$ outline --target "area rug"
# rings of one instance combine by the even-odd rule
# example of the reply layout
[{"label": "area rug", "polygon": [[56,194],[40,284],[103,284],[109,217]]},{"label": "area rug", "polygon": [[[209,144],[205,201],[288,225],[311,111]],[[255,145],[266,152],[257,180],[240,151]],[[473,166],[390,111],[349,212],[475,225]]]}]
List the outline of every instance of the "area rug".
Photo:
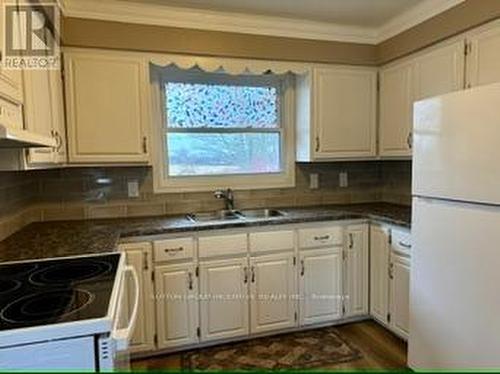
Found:
[{"label": "area rug", "polygon": [[269,337],[259,338],[247,341],[199,349],[182,354],[182,369],[187,371],[196,370],[254,370],[258,369],[271,370],[321,368],[362,358],[360,351],[342,338],[338,330],[334,327],[324,328]]}]

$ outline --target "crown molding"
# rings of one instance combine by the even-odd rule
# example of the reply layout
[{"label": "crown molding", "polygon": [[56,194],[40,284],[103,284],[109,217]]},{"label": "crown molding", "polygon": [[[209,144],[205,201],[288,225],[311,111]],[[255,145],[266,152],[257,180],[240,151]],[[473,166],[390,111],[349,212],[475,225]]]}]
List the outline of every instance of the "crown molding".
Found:
[{"label": "crown molding", "polygon": [[288,18],[215,11],[192,9],[162,5],[146,4],[116,0],[59,0],[63,14],[68,17],[113,21],[119,22],[217,31],[233,32],[247,34],[274,36],[315,40],[334,41],[375,45],[428,19],[466,0],[427,0],[392,19],[380,28],[376,28],[353,26]]},{"label": "crown molding", "polygon": [[465,1],[466,0],[424,0],[423,2],[395,17],[390,20],[378,30],[377,43],[380,43],[393,37],[443,12],[456,6]]}]

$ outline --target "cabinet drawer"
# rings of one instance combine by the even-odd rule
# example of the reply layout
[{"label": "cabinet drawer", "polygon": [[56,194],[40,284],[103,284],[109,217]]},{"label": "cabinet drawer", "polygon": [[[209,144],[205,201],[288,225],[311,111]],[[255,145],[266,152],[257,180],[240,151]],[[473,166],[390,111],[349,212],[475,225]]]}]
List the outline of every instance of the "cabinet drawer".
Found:
[{"label": "cabinet drawer", "polygon": [[203,258],[235,254],[247,253],[247,234],[235,234],[233,235],[225,235],[217,236],[199,237],[199,257]]},{"label": "cabinet drawer", "polygon": [[154,254],[155,262],[159,262],[176,260],[187,259],[193,258],[194,254],[194,242],[193,238],[179,238],[177,239],[171,239],[156,241],[154,243]]},{"label": "cabinet drawer", "polygon": [[402,229],[392,229],[392,248],[397,252],[399,252],[404,255],[411,256],[411,234],[409,231]]},{"label": "cabinet drawer", "polygon": [[254,253],[276,251],[293,251],[294,247],[294,232],[290,230],[288,231],[263,232],[255,233],[250,233],[249,238],[250,251]]},{"label": "cabinet drawer", "polygon": [[335,246],[343,244],[343,230],[341,226],[332,226],[330,227],[315,228],[307,229],[303,229],[299,230],[299,248],[308,248],[328,246]]}]

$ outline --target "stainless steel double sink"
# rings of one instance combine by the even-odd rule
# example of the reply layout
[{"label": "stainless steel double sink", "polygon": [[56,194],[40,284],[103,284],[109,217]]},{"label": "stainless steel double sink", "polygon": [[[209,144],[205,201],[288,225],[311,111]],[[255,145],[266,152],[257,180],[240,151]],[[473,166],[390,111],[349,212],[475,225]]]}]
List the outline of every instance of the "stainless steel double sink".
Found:
[{"label": "stainless steel double sink", "polygon": [[265,219],[277,217],[281,217],[287,214],[279,210],[271,209],[252,209],[250,210],[222,210],[209,212],[191,213],[186,216],[188,220],[195,223],[200,222],[215,222],[236,220],[253,219]]}]

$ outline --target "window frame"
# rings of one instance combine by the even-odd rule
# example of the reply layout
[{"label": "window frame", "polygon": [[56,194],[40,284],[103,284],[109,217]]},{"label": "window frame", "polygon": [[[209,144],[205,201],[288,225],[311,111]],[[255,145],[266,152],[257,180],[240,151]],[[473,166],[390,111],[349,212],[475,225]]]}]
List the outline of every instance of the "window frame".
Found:
[{"label": "window frame", "polygon": [[[181,192],[210,191],[221,188],[231,188],[235,190],[250,189],[284,188],[295,186],[295,136],[294,132],[295,110],[294,105],[295,101],[294,82],[292,73],[280,78],[273,75],[238,76],[237,82],[229,74],[224,74],[219,77],[213,78],[216,73],[205,73],[201,71],[191,71],[167,68],[152,70],[153,101],[155,117],[153,122],[154,128],[155,159],[153,165],[154,188],[155,192]],[[169,131],[166,115],[166,82],[211,83],[221,84],[259,86],[272,85],[279,89],[280,95],[278,113],[280,126],[276,128],[232,128],[228,129],[210,128],[201,128],[197,130],[175,129],[171,132],[178,133],[280,133],[280,152],[281,172],[237,174],[174,176],[168,176],[169,163],[167,161],[168,153],[166,137]]]}]

